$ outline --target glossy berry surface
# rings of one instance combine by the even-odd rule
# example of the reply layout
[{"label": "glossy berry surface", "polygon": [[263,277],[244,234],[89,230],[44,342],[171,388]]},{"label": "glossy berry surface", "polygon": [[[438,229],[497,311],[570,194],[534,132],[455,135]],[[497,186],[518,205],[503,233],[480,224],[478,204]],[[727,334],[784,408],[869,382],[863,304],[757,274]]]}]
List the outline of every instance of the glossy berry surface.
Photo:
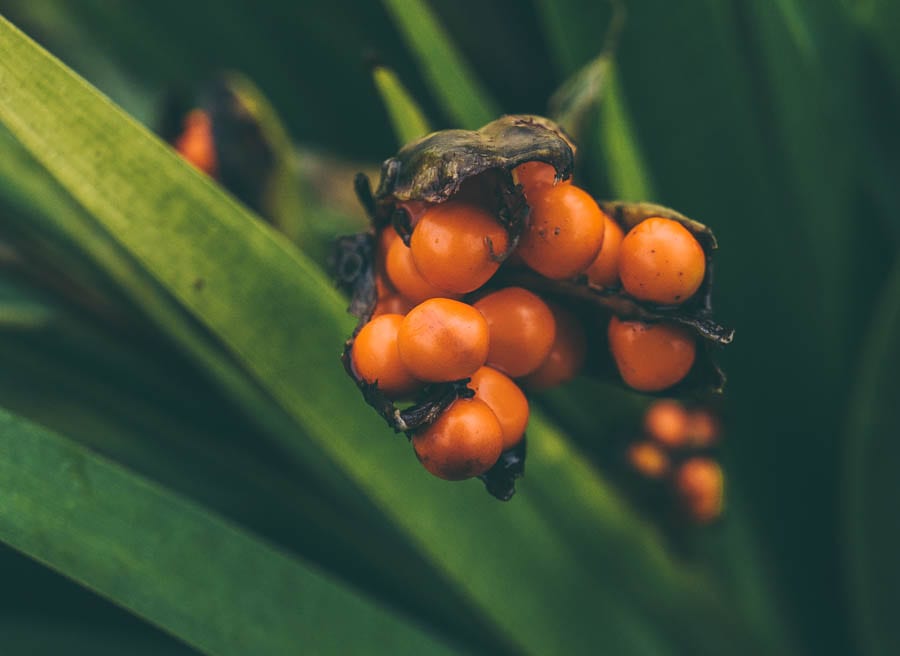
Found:
[{"label": "glossy berry surface", "polygon": [[514,169],[514,175],[517,183],[522,185],[524,193],[527,195],[535,191],[537,187],[547,185],[549,186],[571,184],[571,179],[556,181],[556,169],[551,165],[543,162],[535,161],[531,161],[520,165]]},{"label": "glossy berry surface", "polygon": [[616,285],[619,280],[619,254],[624,236],[624,232],[617,222],[604,213],[604,219],[605,225],[603,242],[600,251],[586,272],[589,283],[602,287],[608,287]]},{"label": "glossy berry surface", "polygon": [[550,305],[556,324],[556,335],[548,355],[536,370],[522,380],[528,388],[536,390],[548,389],[572,380],[580,371],[584,365],[587,351],[587,338],[581,322],[569,311],[554,305]]},{"label": "glossy berry surface", "polygon": [[413,231],[410,246],[411,253],[417,269],[427,281],[436,287],[454,293],[463,294],[479,289],[498,269],[501,263],[493,256],[503,254],[507,248],[508,238],[506,231],[490,213],[478,206],[457,201],[449,201],[432,207],[422,215]]},{"label": "glossy berry surface", "polygon": [[431,298],[453,296],[448,292],[433,285],[424,278],[416,266],[410,250],[398,236],[389,246],[386,263],[386,271],[392,285],[405,297],[414,302],[418,303]]},{"label": "glossy berry surface", "polygon": [[714,461],[708,458],[696,457],[688,460],[683,463],[676,474],[675,481],[675,487],[685,510],[692,519],[699,523],[707,523],[717,518],[722,513],[724,492],[724,477],[721,467]]},{"label": "glossy berry surface", "polygon": [[518,249],[519,254],[527,265],[545,277],[556,280],[569,279],[585,271],[595,259],[601,248],[605,229],[604,215],[595,201],[587,192],[573,185],[550,186],[544,185],[536,188],[531,194],[526,196],[531,212],[529,225],[522,236]]},{"label": "glossy berry surface", "polygon": [[631,445],[627,452],[627,459],[632,468],[647,478],[656,479],[660,478],[666,474],[669,470],[670,464],[668,456],[663,451],[660,447],[650,442],[639,442]]},{"label": "glossy berry surface", "polygon": [[428,471],[439,478],[452,481],[468,479],[484,473],[496,463],[501,453],[503,445],[502,429],[496,416],[486,403],[477,399],[458,399],[429,427],[413,436],[412,443],[419,460]]},{"label": "glossy berry surface", "polygon": [[538,368],[549,354],[556,336],[556,323],[552,312],[547,304],[535,294],[521,287],[509,287],[491,293],[478,300],[474,305],[486,319],[490,329],[490,346],[487,363],[513,377],[520,377],[529,374]]},{"label": "glossy berry surface", "polygon": [[427,300],[411,310],[402,321],[398,334],[398,344],[401,360],[414,377],[430,382],[448,382],[469,377],[485,364],[489,348],[489,330],[487,322],[478,310],[471,306],[451,299],[437,298]]},{"label": "glossy berry surface", "polygon": [[648,409],[644,417],[644,430],[648,436],[670,448],[680,447],[686,443],[688,435],[688,427],[689,415],[681,403],[673,400],[661,400],[653,403]]},{"label": "glossy berry surface", "polygon": [[363,327],[355,339],[351,352],[351,360],[354,368],[359,376],[369,383],[377,383],[380,390],[390,398],[398,398],[409,394],[415,390],[420,384],[401,362],[397,342],[399,329],[404,316],[397,314],[386,314],[373,319]]},{"label": "glossy berry surface", "polygon": [[494,413],[500,424],[503,435],[503,450],[510,448],[520,441],[525,432],[529,417],[529,405],[524,393],[518,385],[506,375],[490,367],[482,367],[473,375],[468,387],[475,392],[475,398],[484,401]]},{"label": "glossy berry surface", "polygon": [[619,258],[619,275],[625,290],[637,299],[663,304],[679,304],[685,302],[695,294],[702,284],[706,268],[706,256],[700,244],[686,228],[676,221],[659,217],[653,217],[644,220],[629,231],[622,241]]},{"label": "glossy berry surface", "polygon": [[695,340],[684,328],[671,324],[649,324],[636,321],[623,321],[613,316],[609,324],[608,336],[611,353],[621,376],[625,383],[636,390],[648,392],[664,390],[678,383],[687,375],[694,363],[696,351]]}]

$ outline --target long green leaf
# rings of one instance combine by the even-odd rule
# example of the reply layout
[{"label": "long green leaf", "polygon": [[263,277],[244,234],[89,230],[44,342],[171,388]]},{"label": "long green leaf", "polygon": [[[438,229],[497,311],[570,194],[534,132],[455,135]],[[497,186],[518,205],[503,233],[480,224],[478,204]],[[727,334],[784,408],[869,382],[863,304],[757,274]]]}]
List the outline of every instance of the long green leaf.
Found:
[{"label": "long green leaf", "polygon": [[432,91],[438,98],[448,115],[462,128],[477,129],[499,116],[499,110],[495,102],[477,80],[472,70],[466,64],[447,34],[427,4],[426,0],[382,0],[419,62],[422,72]]},{"label": "long green leaf", "polygon": [[900,607],[900,568],[896,556],[900,551],[900,527],[896,520],[896,504],[900,491],[896,472],[900,464],[900,406],[896,403],[900,390],[900,379],[897,374],[900,367],[900,265],[896,267],[884,290],[880,304],[872,319],[853,396],[853,409],[846,435],[844,521],[847,543],[849,586],[852,597],[857,633],[867,656],[879,656],[900,653],[900,627],[897,623],[895,609]]},{"label": "long green leaf", "polygon": [[[604,502],[598,512],[592,495],[604,495],[603,489],[591,485],[584,495],[571,495],[559,484],[561,471],[582,469],[558,435],[544,452],[561,456],[548,467],[531,464],[525,484],[535,487],[506,506],[488,498],[475,482],[456,486],[434,479],[417,466],[404,440],[390,437],[358,397],[356,388],[340,369],[336,356],[353,323],[343,312],[344,302],[321,273],[285,240],[262,225],[100,95],[7,24],[0,24],[0,118],[116,244],[219,341],[248,378],[275,401],[298,426],[296,443],[284,442],[303,454],[317,448],[396,525],[511,646],[525,653],[594,653],[598,644],[608,644],[620,653],[639,653],[656,642],[646,617],[659,615],[649,599],[609,572],[647,549],[647,537],[628,528],[634,519]],[[609,562],[597,562],[572,545],[578,527],[588,527],[604,522],[626,537],[614,543]],[[645,577],[674,586],[669,595],[691,588],[670,573],[678,568],[663,557],[629,561],[648,565]],[[702,653],[719,653],[727,647],[717,634],[695,631]],[[701,627],[708,619],[703,610],[692,616],[689,602],[683,605],[685,619]],[[566,507],[564,526],[543,509]],[[539,454],[542,437],[534,435]]]},{"label": "long green leaf", "polygon": [[208,654],[284,654],[299,650],[310,653],[363,653],[376,644],[397,653],[450,653],[431,638],[317,572],[191,504],[53,434],[0,411],[0,535],[7,544],[85,584]]},{"label": "long green leaf", "polygon": [[388,111],[400,147],[431,132],[428,122],[418,104],[393,71],[380,65],[374,69],[373,74],[376,86]]}]

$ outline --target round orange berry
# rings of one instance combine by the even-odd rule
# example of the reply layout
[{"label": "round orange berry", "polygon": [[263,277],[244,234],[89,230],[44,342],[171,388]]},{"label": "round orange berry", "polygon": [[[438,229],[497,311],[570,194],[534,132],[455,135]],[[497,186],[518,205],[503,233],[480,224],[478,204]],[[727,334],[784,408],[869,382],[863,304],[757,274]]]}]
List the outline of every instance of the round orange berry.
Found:
[{"label": "round orange berry", "polygon": [[479,288],[496,272],[501,264],[493,257],[506,251],[508,240],[507,232],[490,213],[477,206],[456,201],[449,201],[432,207],[422,215],[413,231],[410,248],[416,267],[425,279],[437,288],[460,294],[467,293]]},{"label": "round orange berry", "polygon": [[627,452],[627,459],[631,466],[638,472],[644,476],[653,479],[657,479],[663,476],[668,472],[670,464],[668,456],[656,445],[650,442],[639,442],[631,445]]},{"label": "round orange berry", "polygon": [[647,435],[670,448],[675,448],[685,445],[688,435],[688,413],[680,403],[674,400],[659,400],[650,405],[644,416],[644,430]]},{"label": "round orange berry", "polygon": [[418,379],[430,382],[448,382],[469,377],[485,364],[489,348],[489,330],[486,320],[477,309],[461,302],[444,298],[433,298],[425,301],[411,310],[403,320],[398,333],[398,344],[401,360],[410,372]]},{"label": "round orange berry", "polygon": [[628,232],[621,244],[619,258],[619,276],[626,291],[635,298],[662,304],[680,304],[689,299],[700,287],[704,278],[706,267],[705,253],[699,243],[689,231],[677,221],[659,217],[653,217],[642,221]]},{"label": "round orange berry", "polygon": [[722,513],[724,492],[724,477],[721,467],[714,461],[708,458],[696,457],[685,461],[678,470],[675,479],[675,487],[685,510],[693,520],[699,523],[707,523],[717,518]]},{"label": "round orange berry", "polygon": [[552,348],[556,333],[555,320],[549,306],[537,296],[528,290],[518,287],[509,287],[490,293],[473,304],[484,316],[490,328],[490,347],[487,363],[513,377],[521,377],[537,369],[546,358]]},{"label": "round orange berry", "polygon": [[585,271],[595,259],[601,248],[605,231],[604,215],[595,201],[587,192],[573,185],[537,186],[527,199],[531,209],[529,224],[523,234],[518,249],[521,256],[528,266],[547,278],[558,280],[571,278]]},{"label": "round orange berry", "polygon": [[188,113],[184,120],[184,130],[174,144],[176,149],[184,158],[198,169],[210,176],[215,177],[217,170],[217,156],[212,128],[212,122],[206,111],[195,109]]},{"label": "round orange berry", "polygon": [[379,389],[390,398],[404,397],[414,391],[420,384],[401,362],[398,346],[398,332],[404,316],[397,314],[385,314],[373,319],[363,327],[355,338],[351,351],[351,361],[354,369],[359,376],[368,383],[377,383]]},{"label": "round orange berry", "polygon": [[412,443],[418,459],[429,472],[440,478],[453,481],[467,479],[484,473],[496,463],[502,451],[503,443],[502,429],[496,416],[485,402],[474,399],[457,399],[431,426],[413,436]]},{"label": "round orange berry", "polygon": [[719,438],[720,430],[719,423],[715,417],[708,411],[703,409],[698,409],[689,413],[687,425],[687,438],[689,443],[693,446],[701,448],[705,448],[714,445]]},{"label": "round orange berry", "polygon": [[386,270],[388,277],[395,288],[404,296],[414,302],[421,302],[430,298],[452,296],[454,295],[433,285],[424,278],[417,268],[413,259],[410,248],[406,247],[402,240],[398,237],[392,241],[389,248],[386,263]]},{"label": "round orange berry", "polygon": [[548,185],[552,186],[556,184],[571,184],[571,179],[556,181],[556,170],[554,166],[543,162],[533,161],[518,165],[513,171],[515,179],[518,184],[522,185],[524,193],[527,195],[532,192],[539,186]]},{"label": "round orange berry", "polygon": [[468,385],[475,393],[475,398],[484,401],[495,414],[500,424],[503,435],[503,450],[509,449],[520,441],[525,431],[529,416],[529,405],[524,393],[509,377],[490,367],[485,366],[476,371]]},{"label": "round orange berry", "polygon": [[573,314],[555,305],[551,305],[556,327],[555,339],[548,355],[538,368],[522,380],[529,388],[537,390],[551,388],[569,381],[579,373],[585,362],[587,349],[587,342],[585,332],[579,320]]},{"label": "round orange berry", "polygon": [[605,225],[603,242],[599,253],[586,272],[589,283],[603,287],[609,287],[615,285],[619,278],[619,266],[618,262],[620,249],[625,233],[616,221],[604,213],[604,219]]},{"label": "round orange berry", "polygon": [[649,324],[637,321],[622,321],[613,316],[608,329],[609,345],[618,370],[626,384],[639,391],[661,391],[678,383],[687,375],[694,363],[696,348],[694,338],[685,329],[673,324]]}]

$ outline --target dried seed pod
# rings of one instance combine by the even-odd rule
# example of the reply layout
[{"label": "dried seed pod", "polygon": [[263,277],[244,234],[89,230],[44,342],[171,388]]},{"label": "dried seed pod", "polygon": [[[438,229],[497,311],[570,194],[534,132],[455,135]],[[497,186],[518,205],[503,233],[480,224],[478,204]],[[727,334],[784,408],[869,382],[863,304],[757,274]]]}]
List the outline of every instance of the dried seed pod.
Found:
[{"label": "dried seed pod", "polygon": [[[552,185],[570,178],[574,162],[575,147],[559,126],[549,120],[534,116],[505,116],[476,131],[448,130],[430,134],[409,144],[382,164],[380,179],[374,192],[368,178],[360,173],[354,182],[357,194],[373,225],[369,234],[341,239],[332,262],[340,285],[353,296],[350,311],[360,319],[360,327],[370,319],[379,298],[376,280],[384,275],[384,254],[375,244],[386,244],[394,231],[408,247],[416,218],[426,210],[454,198],[479,206],[506,231],[506,241],[484,233],[489,256],[500,264],[514,252],[529,221],[530,208],[518,174],[540,178],[535,184]],[[606,323],[611,316],[648,323],[668,322],[698,338],[697,356],[685,379],[676,386],[681,390],[721,391],[725,378],[711,358],[711,347],[729,343],[734,333],[713,321],[711,302],[712,273],[711,254],[717,244],[710,229],[664,207],[641,203],[599,202],[599,207],[623,234],[646,219],[656,217],[673,220],[685,228],[702,248],[705,268],[698,291],[679,305],[663,305],[634,298],[619,285],[615,264],[603,267],[602,287],[584,274],[569,280],[552,280],[532,270],[505,264],[484,285],[460,299],[470,304],[488,292],[508,287],[522,287],[552,303],[561,303],[572,311],[581,331],[599,307]],[[345,346],[344,364],[367,400],[394,429],[412,436],[436,420],[456,399],[472,397],[466,379],[425,385],[412,407],[401,411],[376,386],[358,378],[348,357],[354,340],[352,335]],[[495,466],[480,476],[490,493],[504,501],[514,493],[514,482],[524,471],[525,439],[503,453]],[[607,363],[591,363],[589,372],[607,377],[618,375],[610,357]],[[605,330],[586,331],[605,348]],[[455,240],[438,235],[430,240],[443,246]],[[472,284],[458,285],[458,293],[466,293]],[[515,168],[528,163],[542,163],[526,167],[513,174]],[[480,248],[477,238],[467,240],[475,245],[473,252]]]}]

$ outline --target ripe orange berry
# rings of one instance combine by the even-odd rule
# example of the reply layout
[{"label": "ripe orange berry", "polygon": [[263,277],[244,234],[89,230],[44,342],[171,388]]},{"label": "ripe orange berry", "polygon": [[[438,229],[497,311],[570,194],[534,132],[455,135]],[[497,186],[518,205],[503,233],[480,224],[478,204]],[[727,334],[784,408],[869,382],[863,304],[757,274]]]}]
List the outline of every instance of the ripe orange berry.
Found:
[{"label": "ripe orange berry", "polygon": [[660,400],[653,403],[646,412],[644,419],[644,430],[647,435],[670,448],[676,448],[682,446],[686,443],[688,435],[688,413],[680,403],[674,400]]},{"label": "ripe orange berry", "polygon": [[410,225],[414,227],[423,214],[432,206],[430,204],[423,201],[413,200],[398,203],[400,207],[405,210],[409,219]]},{"label": "ripe orange berry", "polygon": [[517,166],[513,171],[516,182],[522,186],[523,190],[526,195],[534,191],[536,187],[544,185],[567,184],[571,184],[571,178],[557,182],[555,181],[556,173],[555,167],[547,163],[536,161],[532,161]]},{"label": "ripe orange berry", "polygon": [[706,268],[706,256],[700,244],[686,228],[676,221],[664,218],[655,217],[646,219],[631,229],[622,241],[619,258],[619,275],[625,290],[637,299],[664,304],[680,304],[689,299],[702,285]]},{"label": "ripe orange berry", "polygon": [[659,478],[663,476],[668,472],[670,465],[668,456],[656,445],[650,442],[632,443],[627,452],[627,458],[632,467],[637,471],[646,477],[653,479]]},{"label": "ripe orange berry", "polygon": [[556,333],[555,320],[547,304],[530,291],[519,287],[510,287],[488,294],[473,305],[484,315],[490,329],[490,347],[487,363],[513,377],[521,377],[537,369],[546,358],[552,348]]},{"label": "ripe orange berry", "polygon": [[410,248],[406,247],[402,240],[398,237],[392,241],[389,248],[386,263],[386,272],[393,286],[404,296],[417,303],[431,298],[452,296],[454,295],[433,285],[424,278],[415,265]]},{"label": "ripe orange berry", "polygon": [[464,480],[484,473],[496,463],[502,451],[503,439],[501,426],[493,412],[484,401],[473,399],[457,399],[431,426],[413,436],[412,443],[419,460],[430,473],[445,480]]},{"label": "ripe orange berry", "polygon": [[198,169],[210,176],[215,177],[217,169],[217,158],[212,128],[212,123],[208,114],[204,110],[196,109],[188,113],[184,120],[184,130],[177,139],[174,145],[176,149],[184,158]]},{"label": "ripe orange berry", "polygon": [[575,377],[583,366],[586,358],[587,346],[585,331],[577,318],[569,312],[555,305],[550,305],[556,325],[556,337],[547,357],[538,368],[522,381],[529,387],[536,390],[547,389],[567,382]]},{"label": "ripe orange berry", "polygon": [[608,327],[609,345],[619,372],[626,384],[639,391],[659,391],[675,385],[687,375],[694,363],[696,348],[694,338],[684,329],[674,324],[648,324],[637,321],[622,321],[613,316]]},{"label": "ripe orange berry", "polygon": [[485,366],[476,371],[468,385],[475,393],[475,398],[485,402],[495,414],[501,426],[503,437],[503,450],[508,449],[518,443],[524,434],[529,418],[529,407],[527,399],[521,389],[507,376],[491,367]]},{"label": "ripe orange berry", "polygon": [[711,446],[718,440],[720,431],[719,424],[715,417],[708,411],[701,409],[689,412],[686,432],[688,442],[693,446],[703,448]]},{"label": "ripe orange berry", "polygon": [[724,477],[721,467],[711,459],[698,457],[689,459],[683,463],[676,474],[675,487],[684,508],[693,520],[699,523],[707,523],[717,518],[721,513],[723,507],[724,487]]},{"label": "ripe orange berry", "polygon": [[396,293],[389,293],[379,298],[373,312],[373,318],[387,314],[395,314],[404,315],[410,311],[415,305],[412,301]]},{"label": "ripe orange berry", "polygon": [[509,240],[506,231],[490,213],[477,206],[457,201],[449,201],[430,208],[419,220],[412,234],[410,248],[416,267],[425,279],[435,287],[459,294],[467,293],[479,288],[496,272],[500,265],[491,255],[504,253]]},{"label": "ripe orange berry", "polygon": [[619,278],[619,266],[618,262],[620,249],[625,233],[616,221],[604,213],[604,219],[605,225],[603,242],[599,253],[586,272],[590,283],[598,286],[607,287],[615,285]]},{"label": "ripe orange berry", "polygon": [[425,301],[411,310],[403,320],[398,333],[398,345],[402,362],[415,377],[428,382],[448,382],[469,377],[485,364],[489,348],[489,330],[487,322],[478,310],[461,302],[444,298],[433,298]]},{"label": "ripe orange berry", "polygon": [[368,383],[377,383],[380,390],[390,398],[398,398],[409,394],[415,390],[420,384],[401,362],[398,347],[398,332],[404,316],[397,314],[386,314],[373,319],[363,327],[355,339],[351,351],[351,361],[357,374]]},{"label": "ripe orange berry", "polygon": [[551,186],[543,185],[536,188],[527,198],[531,211],[529,224],[522,236],[518,249],[521,256],[528,266],[547,278],[558,280],[571,278],[585,271],[595,259],[601,248],[605,229],[604,216],[597,204],[586,191],[572,185]]}]

